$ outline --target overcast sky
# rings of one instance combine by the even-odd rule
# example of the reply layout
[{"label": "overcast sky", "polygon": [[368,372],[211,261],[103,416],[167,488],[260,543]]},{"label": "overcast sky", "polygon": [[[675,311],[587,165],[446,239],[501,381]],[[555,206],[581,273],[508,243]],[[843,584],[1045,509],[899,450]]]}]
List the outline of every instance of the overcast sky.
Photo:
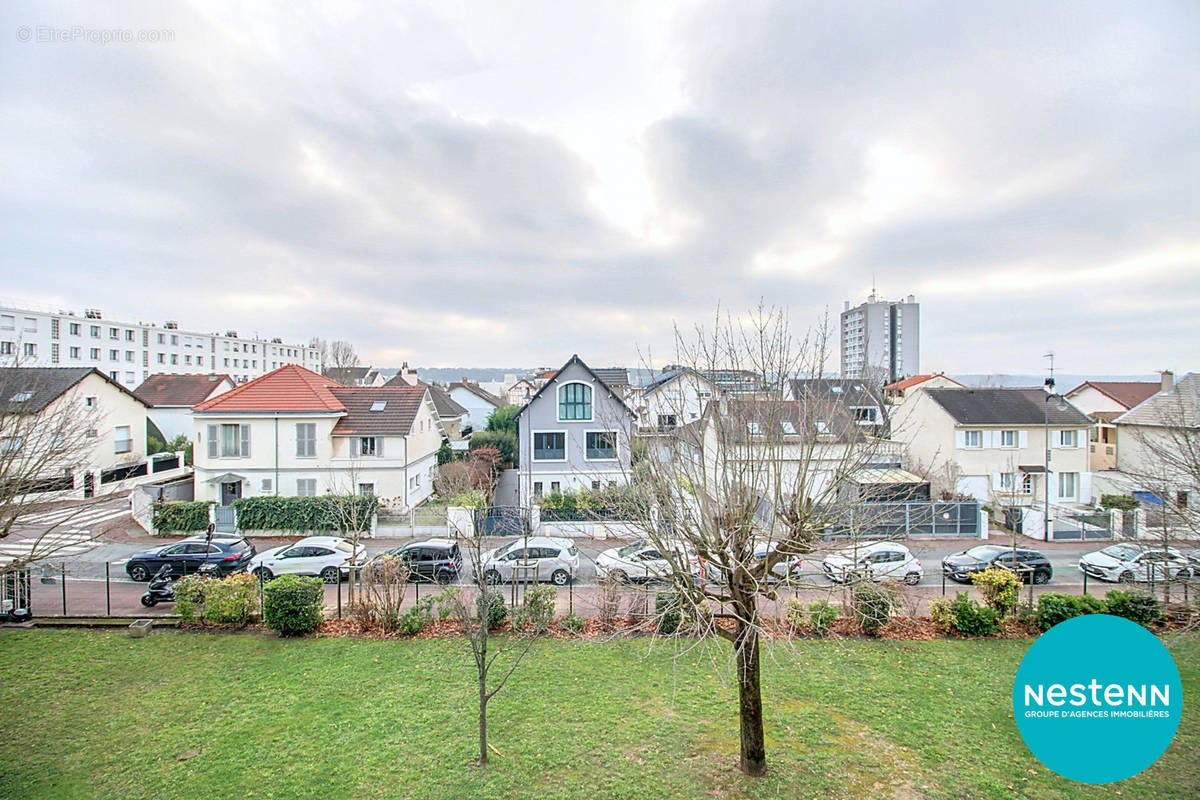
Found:
[{"label": "overcast sky", "polygon": [[[351,340],[376,365],[557,365],[575,351],[593,365],[636,364],[640,349],[666,361],[673,327],[710,319],[716,305],[743,311],[762,297],[788,306],[795,326],[864,299],[874,281],[885,297],[915,294],[922,305],[922,369],[956,372],[1038,372],[1049,348],[1065,373],[1200,369],[1200,3],[1134,2],[654,2],[354,3],[206,3],[4,3],[0,10],[0,255],[4,276],[0,298],[73,308],[96,306],[115,319],[179,320],[184,328]],[[47,28],[170,30],[173,42],[40,41]]]}]

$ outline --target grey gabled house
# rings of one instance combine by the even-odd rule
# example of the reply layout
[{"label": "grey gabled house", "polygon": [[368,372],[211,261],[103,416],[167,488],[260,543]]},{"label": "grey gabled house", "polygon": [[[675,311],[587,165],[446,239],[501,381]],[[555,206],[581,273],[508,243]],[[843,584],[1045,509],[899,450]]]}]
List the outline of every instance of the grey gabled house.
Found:
[{"label": "grey gabled house", "polygon": [[521,410],[518,416],[519,484],[521,505],[533,505],[540,496],[553,492],[600,488],[626,482],[630,471],[630,443],[635,417],[616,391],[604,381],[577,355],[573,355]]}]

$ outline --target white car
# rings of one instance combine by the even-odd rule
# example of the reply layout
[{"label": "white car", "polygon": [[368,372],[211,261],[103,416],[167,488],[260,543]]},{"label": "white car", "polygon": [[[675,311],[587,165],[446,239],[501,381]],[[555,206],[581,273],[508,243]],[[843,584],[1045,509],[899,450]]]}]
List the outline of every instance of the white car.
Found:
[{"label": "white car", "polygon": [[881,581],[886,579],[901,580],[908,585],[917,585],[923,577],[923,565],[904,545],[893,542],[876,542],[831,554],[823,560],[822,567],[827,578],[836,583],[848,583],[866,579]]},{"label": "white car", "polygon": [[361,566],[365,561],[365,548],[360,545],[357,550],[345,538],[328,536],[314,536],[302,539],[292,544],[271,549],[258,554],[247,564],[247,571],[268,580],[279,575],[292,574],[318,576],[327,584],[338,583],[342,575],[348,575],[350,566]]},{"label": "white car", "polygon": [[[601,553],[596,560],[597,575],[600,580],[611,578],[620,582],[644,582],[667,579],[671,572],[671,563],[658,548],[649,541],[640,540],[619,548],[612,548]],[[694,574],[699,572],[699,563],[689,548],[682,544],[676,544],[671,547],[675,554],[676,563],[686,565]]]},{"label": "white car", "polygon": [[578,551],[573,541],[566,539],[537,536],[517,539],[495,550],[484,553],[482,559],[485,580],[491,584],[514,581],[527,582],[550,582],[559,586],[567,585],[577,574],[579,562]]},{"label": "white car", "polygon": [[1126,583],[1137,581],[1164,580],[1177,577],[1181,571],[1189,570],[1189,561],[1185,556],[1171,548],[1155,548],[1132,543],[1118,543],[1081,556],[1079,563],[1080,570],[1090,577],[1111,581]]},{"label": "white car", "polygon": [[[783,559],[776,563],[766,578],[767,584],[772,583],[786,581],[799,575],[803,565],[803,560],[801,556],[795,555]],[[762,562],[779,547],[779,541],[761,541],[755,544],[753,555],[754,563]],[[703,573],[707,582],[716,583],[723,583],[724,579],[719,570],[709,562],[704,566]],[[699,565],[700,559],[693,559],[693,576],[699,578],[702,570]]]}]

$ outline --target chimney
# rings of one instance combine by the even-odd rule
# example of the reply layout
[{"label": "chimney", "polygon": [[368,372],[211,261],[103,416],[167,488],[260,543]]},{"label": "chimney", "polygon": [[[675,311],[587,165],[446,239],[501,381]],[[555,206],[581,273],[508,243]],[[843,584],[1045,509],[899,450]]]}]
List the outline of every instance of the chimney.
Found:
[{"label": "chimney", "polygon": [[1161,371],[1161,392],[1168,392],[1172,390],[1174,385],[1174,379],[1173,372],[1168,370]]},{"label": "chimney", "polygon": [[915,296],[911,294],[910,293],[907,297],[906,301],[909,305],[915,303]]},{"label": "chimney", "polygon": [[849,300],[845,300],[844,303],[844,311],[849,311],[851,306]]}]

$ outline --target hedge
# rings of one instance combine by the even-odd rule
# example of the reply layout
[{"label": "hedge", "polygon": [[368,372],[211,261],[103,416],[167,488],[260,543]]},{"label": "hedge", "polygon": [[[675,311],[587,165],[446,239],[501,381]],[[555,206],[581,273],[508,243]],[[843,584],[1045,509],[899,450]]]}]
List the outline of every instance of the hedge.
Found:
[{"label": "hedge", "polygon": [[267,627],[277,632],[282,636],[303,635],[316,629],[323,621],[322,606],[324,595],[323,585],[320,578],[284,575],[267,582],[263,590],[264,621]]},{"label": "hedge", "polygon": [[209,523],[209,507],[214,504],[210,501],[172,501],[153,504],[153,529],[159,533],[176,532],[191,532],[205,530]]},{"label": "hedge", "polygon": [[378,511],[378,500],[375,496],[333,495],[314,497],[299,497],[266,495],[236,499],[233,503],[239,530],[271,530],[290,531],[343,530],[351,519],[357,519],[364,530],[369,527],[371,518]]}]

